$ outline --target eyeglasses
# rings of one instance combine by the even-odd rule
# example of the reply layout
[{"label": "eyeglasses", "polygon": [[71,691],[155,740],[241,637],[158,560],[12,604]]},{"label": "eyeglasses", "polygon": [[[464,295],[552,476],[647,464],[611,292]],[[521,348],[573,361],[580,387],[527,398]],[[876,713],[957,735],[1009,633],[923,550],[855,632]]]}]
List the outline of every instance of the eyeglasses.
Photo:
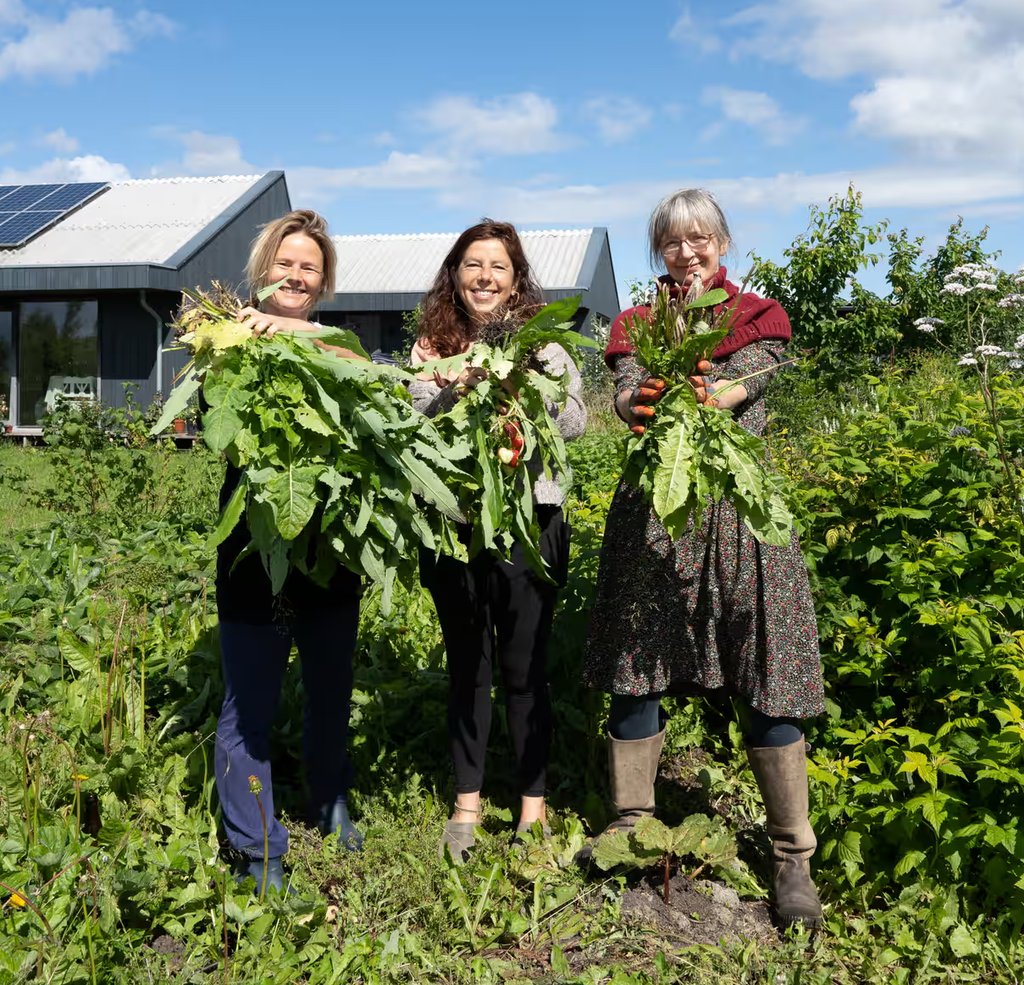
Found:
[{"label": "eyeglasses", "polygon": [[677,258],[684,243],[694,252],[702,252],[709,246],[712,236],[694,234],[686,236],[679,240],[672,240],[665,243],[661,246],[661,254],[669,259]]}]

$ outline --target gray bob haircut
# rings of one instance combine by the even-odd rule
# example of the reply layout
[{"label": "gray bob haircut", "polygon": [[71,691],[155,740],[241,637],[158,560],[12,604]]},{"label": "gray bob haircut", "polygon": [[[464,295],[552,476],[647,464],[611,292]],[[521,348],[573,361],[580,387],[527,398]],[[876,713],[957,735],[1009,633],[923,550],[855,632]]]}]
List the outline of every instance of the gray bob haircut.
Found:
[{"label": "gray bob haircut", "polygon": [[250,292],[254,295],[260,290],[270,284],[269,273],[283,239],[292,234],[300,233],[312,239],[318,246],[322,255],[322,283],[316,302],[334,294],[337,265],[336,249],[327,231],[326,221],[318,214],[310,210],[294,210],[264,225],[251,245],[246,274]]},{"label": "gray bob haircut", "polygon": [[696,230],[713,235],[719,247],[719,253],[724,255],[731,243],[731,236],[725,216],[716,199],[710,191],[698,188],[677,190],[663,198],[653,211],[648,224],[648,244],[650,261],[653,267],[660,268],[664,263],[661,253],[661,244],[674,233],[685,233]]}]

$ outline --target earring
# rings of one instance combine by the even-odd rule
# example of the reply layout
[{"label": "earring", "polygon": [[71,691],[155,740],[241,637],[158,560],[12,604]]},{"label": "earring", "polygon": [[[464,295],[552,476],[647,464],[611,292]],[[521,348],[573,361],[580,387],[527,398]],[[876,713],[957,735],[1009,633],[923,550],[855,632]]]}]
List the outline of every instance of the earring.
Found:
[{"label": "earring", "polygon": [[519,292],[517,290],[513,290],[510,294],[509,300],[511,305],[514,305],[517,301],[519,296]]}]

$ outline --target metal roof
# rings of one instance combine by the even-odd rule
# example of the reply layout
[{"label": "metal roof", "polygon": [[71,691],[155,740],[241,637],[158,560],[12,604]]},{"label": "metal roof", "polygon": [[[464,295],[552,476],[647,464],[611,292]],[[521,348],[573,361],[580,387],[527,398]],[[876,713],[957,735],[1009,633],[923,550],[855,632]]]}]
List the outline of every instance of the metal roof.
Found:
[{"label": "metal roof", "polygon": [[[455,233],[434,234],[333,236],[338,253],[338,271],[336,290],[338,294],[422,293],[428,290],[442,262],[459,234]],[[607,236],[605,228],[594,229],[522,231],[520,235],[527,258],[540,285],[547,290],[590,287],[589,283],[580,282],[589,275],[585,261],[594,238]]]},{"label": "metal roof", "polygon": [[0,251],[0,267],[124,264],[166,264],[209,225],[265,177],[261,175],[131,180],[110,183],[109,189],[22,247]]}]

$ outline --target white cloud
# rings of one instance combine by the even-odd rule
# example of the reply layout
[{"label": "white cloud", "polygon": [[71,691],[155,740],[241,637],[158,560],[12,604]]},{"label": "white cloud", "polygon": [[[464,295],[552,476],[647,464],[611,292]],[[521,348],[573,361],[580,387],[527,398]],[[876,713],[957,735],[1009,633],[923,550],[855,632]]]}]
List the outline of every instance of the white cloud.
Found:
[{"label": "white cloud", "polygon": [[729,129],[729,123],[737,123],[757,131],[769,144],[783,144],[806,126],[804,120],[784,114],[775,100],[766,93],[719,86],[706,88],[702,94],[702,101],[716,107],[719,118],[706,133],[707,137]]},{"label": "white cloud", "polygon": [[650,124],[654,114],[649,108],[630,98],[619,96],[605,96],[591,99],[584,103],[582,108],[583,116],[597,126],[600,137],[606,143],[613,144],[627,141]]},{"label": "white cloud", "polygon": [[567,142],[554,131],[558,116],[555,104],[531,91],[478,102],[464,96],[448,96],[439,98],[414,114],[421,124],[462,152],[507,155],[531,154],[561,149]]},{"label": "white cloud", "polygon": [[155,174],[183,174],[201,176],[260,173],[263,169],[247,161],[242,154],[239,140],[229,135],[212,134],[199,130],[183,131],[172,127],[163,126],[153,128],[154,135],[182,144],[183,154],[180,161],[158,165],[151,170]]},{"label": "white cloud", "polygon": [[164,16],[143,10],[126,19],[108,7],[74,7],[60,20],[36,15],[17,0],[0,0],[0,79],[19,77],[31,80],[46,79],[69,82],[79,76],[93,74],[102,68],[116,55],[129,51],[142,39],[153,36],[166,36],[174,32],[174,24]]},{"label": "white cloud", "polygon": [[669,31],[669,39],[687,47],[692,47],[703,53],[710,53],[718,51],[722,46],[721,42],[714,32],[714,19],[707,15],[701,20],[695,19],[689,7],[685,7]]},{"label": "white cloud", "polygon": [[1024,74],[1024,5],[1017,0],[907,0],[897,5],[888,0],[865,0],[855,5],[842,5],[826,0],[772,0],[749,7],[729,19],[727,29],[740,37],[731,54],[736,58],[764,58],[784,62],[811,78],[865,80],[863,89],[851,101],[854,128],[868,137],[891,140],[918,155],[953,161],[965,155],[995,161],[1006,157],[1024,163],[1024,94],[1020,81]]},{"label": "white cloud", "polygon": [[80,145],[78,140],[72,137],[62,128],[57,129],[43,135],[39,141],[40,144],[51,148],[59,153],[72,153],[78,150]]},{"label": "white cloud", "polygon": [[302,166],[287,168],[288,183],[294,199],[321,198],[337,191],[356,188],[367,189],[440,189],[455,185],[466,178],[466,166],[446,157],[418,154],[407,154],[395,151],[382,161],[371,165],[347,168],[329,168]]},{"label": "white cloud", "polygon": [[82,182],[127,180],[132,176],[124,164],[109,161],[98,155],[82,155],[74,158],[55,158],[37,165],[24,169],[9,168],[0,170],[0,183],[15,184],[32,184],[56,182]]},{"label": "white cloud", "polygon": [[955,209],[999,203],[1005,208],[1005,200],[1024,196],[1024,174],[1012,166],[980,172],[972,168],[925,171],[913,165],[861,170],[812,173],[789,172],[768,176],[720,178],[713,174],[683,173],[670,180],[618,183],[603,185],[551,185],[546,187],[467,185],[446,189],[440,196],[442,204],[470,211],[484,207],[522,223],[607,224],[629,218],[640,226],[659,199],[676,188],[700,186],[713,190],[729,214],[740,209],[779,214],[816,202],[823,205],[830,196],[844,193],[851,181],[863,195],[865,206],[872,209],[913,208]]}]

